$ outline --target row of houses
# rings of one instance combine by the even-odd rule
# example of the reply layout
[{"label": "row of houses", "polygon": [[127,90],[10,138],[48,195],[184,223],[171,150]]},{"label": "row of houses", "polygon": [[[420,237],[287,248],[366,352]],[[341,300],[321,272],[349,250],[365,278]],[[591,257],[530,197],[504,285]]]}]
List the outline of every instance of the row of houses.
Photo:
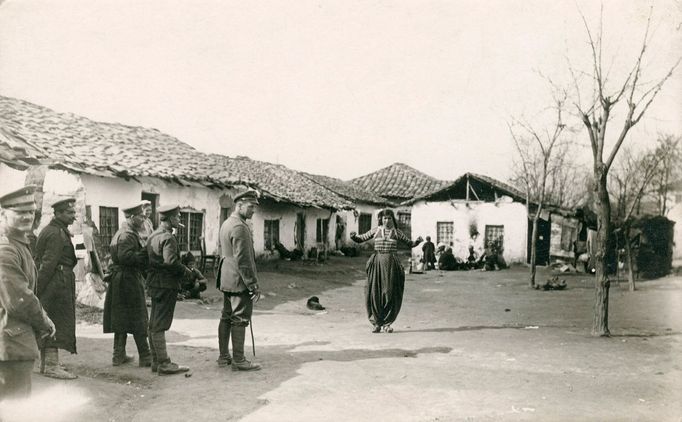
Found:
[{"label": "row of houses", "polygon": [[[410,235],[431,236],[434,241],[452,245],[457,255],[465,257],[469,246],[481,250],[491,240],[503,243],[504,257],[508,262],[525,262],[528,256],[529,208],[522,193],[513,187],[484,175],[467,173],[453,181],[438,180],[400,162],[350,181],[296,171],[280,165],[239,157],[203,153],[173,137],[154,129],[99,122],[68,113],[61,113],[18,99],[0,96],[0,179],[5,190],[28,182],[41,186],[40,208],[42,213],[41,227],[48,223],[52,213],[51,204],[64,195],[76,195],[78,216],[72,229],[77,235],[85,223],[97,225],[103,245],[107,244],[122,222],[121,207],[144,199],[151,200],[154,209],[163,204],[180,204],[184,228],[177,233],[181,249],[198,254],[213,254],[217,250],[219,226],[233,210],[232,197],[245,186],[257,189],[262,193],[261,206],[251,222],[256,252],[261,255],[270,253],[278,242],[289,250],[296,249],[306,252],[313,248],[337,249],[350,243],[350,232],[364,232],[377,224],[377,210],[387,207],[395,208],[400,226]],[[556,209],[542,217],[540,261],[551,256],[572,256],[574,241],[578,240],[581,228],[575,215],[569,211]]]}]

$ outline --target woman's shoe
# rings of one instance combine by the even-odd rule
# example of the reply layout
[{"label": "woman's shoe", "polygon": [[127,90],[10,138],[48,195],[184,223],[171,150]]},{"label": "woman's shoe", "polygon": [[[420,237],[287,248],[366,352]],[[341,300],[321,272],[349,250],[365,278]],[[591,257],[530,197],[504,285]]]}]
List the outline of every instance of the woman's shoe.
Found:
[{"label": "woman's shoe", "polygon": [[387,325],[383,327],[384,332],[388,333],[392,333],[393,332],[393,328],[389,325]]},{"label": "woman's shoe", "polygon": [[373,327],[372,333],[379,333],[381,330],[381,326],[377,326],[379,325],[375,326],[374,325],[374,329]]}]

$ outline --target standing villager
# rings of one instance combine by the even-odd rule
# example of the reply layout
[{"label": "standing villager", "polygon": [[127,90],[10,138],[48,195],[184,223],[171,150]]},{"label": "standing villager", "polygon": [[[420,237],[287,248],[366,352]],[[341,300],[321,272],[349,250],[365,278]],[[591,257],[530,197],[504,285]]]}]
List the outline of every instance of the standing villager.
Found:
[{"label": "standing villager", "polygon": [[426,240],[422,246],[423,258],[424,270],[434,269],[436,261],[435,250],[435,245],[431,240],[430,236],[426,236]]},{"label": "standing villager", "polygon": [[[143,213],[143,220],[136,231],[137,231],[140,242],[143,248],[146,247],[146,243],[149,237],[154,232],[153,224],[150,218],[152,211],[152,206],[151,201],[147,200],[142,200],[140,203]],[[127,220],[121,224],[121,229],[127,229],[129,224]]]},{"label": "standing villager", "polygon": [[50,377],[60,379],[75,379],[77,376],[65,370],[59,363],[58,349],[62,349],[76,354],[75,315],[75,275],[73,269],[77,262],[75,251],[68,228],[76,219],[75,198],[66,198],[53,203],[54,217],[50,222],[40,233],[36,242],[35,259],[38,270],[37,295],[43,307],[56,326],[56,337],[45,342],[41,351],[41,374]]},{"label": "standing villager", "polygon": [[[253,305],[260,297],[260,292],[255,262],[255,255],[251,231],[246,221],[252,217],[258,204],[258,192],[250,189],[234,197],[235,209],[228,219],[221,225],[219,237],[221,256],[220,267],[216,282],[218,288],[223,292],[224,300],[218,332],[219,340],[219,356],[217,362],[220,367],[231,366],[233,371],[248,371],[261,369],[260,365],[247,361],[244,354],[245,332],[252,318]],[[233,359],[229,353],[229,338],[232,337]]]},{"label": "standing villager", "polygon": [[144,280],[141,272],[146,269],[149,263],[147,250],[141,246],[138,232],[144,220],[142,205],[136,205],[123,210],[127,223],[127,228],[122,228],[117,231],[111,241],[110,248],[112,263],[109,269],[111,273],[106,277],[108,284],[104,305],[103,326],[104,333],[114,333],[114,341],[112,363],[114,367],[134,360],[131,356],[126,355],[127,333],[133,334],[137,348],[140,367],[151,367],[152,359],[147,337],[147,331],[149,322],[145,300]]},{"label": "standing villager", "polygon": [[0,197],[0,399],[29,396],[31,389],[31,374],[35,359],[39,356],[38,342],[55,335],[55,326],[47,315],[34,293],[37,277],[37,271],[29,249],[29,241],[27,234],[31,232],[34,219],[35,206],[34,199],[35,186],[28,186]]},{"label": "standing villager", "polygon": [[393,332],[391,325],[396,319],[401,309],[403,296],[405,277],[404,269],[397,255],[397,248],[399,240],[413,248],[417,246],[422,240],[421,235],[414,243],[398,229],[393,211],[388,208],[379,212],[378,217],[380,225],[359,236],[354,232],[350,233],[351,239],[358,243],[374,239],[374,252],[366,263],[367,281],[365,292],[365,301],[368,318],[373,326],[372,333],[379,333],[382,329],[386,332]]},{"label": "standing villager", "polygon": [[151,370],[161,375],[175,374],[189,371],[189,368],[172,362],[167,352],[165,336],[165,332],[171,328],[178,293],[181,288],[182,280],[190,276],[192,272],[181,263],[177,240],[173,234],[173,229],[180,227],[180,209],[177,205],[161,207],[159,211],[161,223],[148,239],[146,247],[149,259],[149,266],[146,285],[151,301],[151,308],[149,324],[149,333],[152,356]]}]

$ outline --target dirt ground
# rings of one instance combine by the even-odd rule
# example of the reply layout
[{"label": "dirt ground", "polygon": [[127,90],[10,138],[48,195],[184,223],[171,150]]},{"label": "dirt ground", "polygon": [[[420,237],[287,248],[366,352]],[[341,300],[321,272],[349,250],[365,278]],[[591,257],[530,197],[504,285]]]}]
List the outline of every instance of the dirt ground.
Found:
[{"label": "dirt ground", "polygon": [[[239,373],[217,368],[217,328],[221,305],[219,292],[208,290],[207,303],[192,301],[178,303],[175,321],[167,337],[172,360],[191,366],[191,376],[157,376],[135,365],[111,367],[112,336],[101,334],[101,324],[78,324],[78,355],[63,355],[63,362],[80,376],[77,381],[57,381],[34,375],[34,398],[29,402],[3,404],[0,414],[3,421],[313,421],[682,421],[682,277],[677,276],[639,283],[637,292],[628,293],[626,283],[612,285],[610,307],[611,338],[591,338],[593,278],[583,275],[560,275],[569,283],[566,291],[537,291],[526,288],[527,269],[523,266],[495,272],[432,272],[407,277],[404,304],[393,333],[371,334],[363,306],[364,258],[335,257],[325,264],[279,261],[261,267],[261,284],[266,296],[255,306],[254,327],[257,361],[265,367],[259,372]],[[328,310],[316,313],[305,308],[306,298],[315,294]],[[130,337],[128,353],[136,351]],[[539,279],[549,276],[544,269]]]}]

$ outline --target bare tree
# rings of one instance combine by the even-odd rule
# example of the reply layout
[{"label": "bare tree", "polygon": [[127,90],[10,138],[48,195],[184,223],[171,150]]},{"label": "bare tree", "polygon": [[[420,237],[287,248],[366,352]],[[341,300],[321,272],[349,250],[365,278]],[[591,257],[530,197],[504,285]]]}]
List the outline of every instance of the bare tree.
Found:
[{"label": "bare tree", "polygon": [[665,216],[669,210],[668,203],[670,187],[673,182],[679,181],[682,176],[682,144],[680,136],[667,135],[659,136],[654,154],[661,160],[656,169],[656,174],[653,176],[649,195],[655,198],[658,205],[658,212],[660,216]]},{"label": "bare tree", "polygon": [[[604,68],[603,57],[603,5],[598,30],[595,35],[583,14],[581,14],[588,39],[591,53],[591,70],[584,73],[590,77],[592,89],[589,102],[584,103],[581,96],[579,72],[574,69],[569,61],[569,67],[576,91],[576,101],[575,106],[582,122],[587,130],[593,157],[594,188],[598,225],[595,249],[595,302],[592,336],[609,336],[608,319],[609,289],[610,285],[607,270],[607,250],[611,233],[611,206],[607,183],[608,173],[631,128],[640,122],[654,100],[680,63],[679,58],[668,72],[655,83],[649,84],[642,79],[643,61],[650,42],[651,8],[647,21],[642,41],[635,61],[622,83],[612,90],[609,78],[611,67]],[[615,109],[620,103],[625,105],[623,122],[618,136],[605,157],[607,127],[615,125],[613,118]]]},{"label": "bare tree", "polygon": [[535,207],[532,222],[529,286],[535,288],[538,228],[538,221],[547,202],[548,196],[548,180],[556,182],[553,187],[554,189],[560,180],[554,176],[560,173],[563,162],[560,154],[555,153],[564,147],[560,141],[561,136],[566,127],[563,121],[563,114],[567,98],[567,91],[557,89],[552,83],[553,110],[555,118],[550,128],[537,129],[527,122],[519,119],[513,119],[513,123],[507,124],[517,152],[515,181],[525,187],[527,212],[530,216],[531,204]]}]

